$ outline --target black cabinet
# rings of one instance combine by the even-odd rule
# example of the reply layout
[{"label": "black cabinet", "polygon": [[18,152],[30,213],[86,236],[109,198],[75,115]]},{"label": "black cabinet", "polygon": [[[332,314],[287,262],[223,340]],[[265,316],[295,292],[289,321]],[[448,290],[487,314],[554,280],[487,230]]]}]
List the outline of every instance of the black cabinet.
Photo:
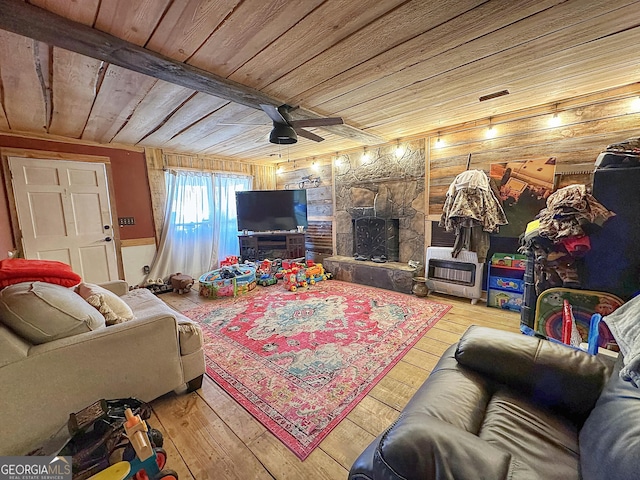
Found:
[{"label": "black cabinet", "polygon": [[241,261],[260,261],[266,259],[273,259],[277,258],[286,259],[296,259],[305,257],[305,233],[262,233],[264,234],[239,235],[239,244]]}]

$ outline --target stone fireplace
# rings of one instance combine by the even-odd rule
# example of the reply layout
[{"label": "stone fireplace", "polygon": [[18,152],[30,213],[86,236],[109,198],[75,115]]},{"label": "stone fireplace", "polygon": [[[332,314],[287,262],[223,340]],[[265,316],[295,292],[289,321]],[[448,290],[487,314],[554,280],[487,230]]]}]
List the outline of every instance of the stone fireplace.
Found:
[{"label": "stone fireplace", "polygon": [[362,153],[342,155],[334,171],[336,205],[335,209],[336,255],[352,257],[357,254],[367,258],[386,256],[388,261],[404,263],[414,259],[424,265],[425,247],[425,157],[423,140],[404,143],[401,156],[396,146],[389,146],[369,151],[369,160],[363,164]]}]

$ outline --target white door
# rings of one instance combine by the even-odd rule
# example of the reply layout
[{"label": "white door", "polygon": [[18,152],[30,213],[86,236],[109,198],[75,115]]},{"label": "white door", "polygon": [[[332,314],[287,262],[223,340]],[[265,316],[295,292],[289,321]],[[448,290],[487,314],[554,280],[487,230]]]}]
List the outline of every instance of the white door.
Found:
[{"label": "white door", "polygon": [[87,282],[99,283],[118,279],[117,260],[107,185],[105,166],[101,163],[82,162],[10,157],[9,162],[25,258],[56,260],[66,263]]}]

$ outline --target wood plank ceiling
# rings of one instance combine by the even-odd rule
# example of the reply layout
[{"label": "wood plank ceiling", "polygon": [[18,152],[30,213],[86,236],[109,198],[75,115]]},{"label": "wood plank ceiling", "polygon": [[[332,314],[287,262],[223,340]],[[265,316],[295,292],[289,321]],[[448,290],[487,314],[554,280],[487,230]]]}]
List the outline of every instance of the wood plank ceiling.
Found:
[{"label": "wood plank ceiling", "polygon": [[[180,62],[250,88],[264,95],[321,115],[341,116],[349,126],[388,141],[500,114],[640,81],[640,2],[625,0],[112,0],[28,0],[30,4]],[[343,135],[334,127],[308,129],[326,139],[319,143],[302,138],[289,148],[268,143],[271,122],[263,111],[143,74],[0,29],[0,132],[27,133],[46,137],[79,139],[91,142],[160,147],[172,151],[215,155],[219,157],[269,162],[279,161],[278,154],[292,159],[317,156],[364,145]],[[507,89],[510,95],[480,103],[478,97]],[[0,0],[6,9],[21,0]]]}]

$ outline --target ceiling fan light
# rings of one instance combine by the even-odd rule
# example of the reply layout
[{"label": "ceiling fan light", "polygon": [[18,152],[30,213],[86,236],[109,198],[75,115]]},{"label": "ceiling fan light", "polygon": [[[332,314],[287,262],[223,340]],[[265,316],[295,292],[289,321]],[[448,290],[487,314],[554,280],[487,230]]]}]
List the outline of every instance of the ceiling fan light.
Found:
[{"label": "ceiling fan light", "polygon": [[274,124],[274,127],[271,132],[269,138],[270,143],[279,144],[292,144],[297,142],[297,135],[295,131],[291,126],[283,124]]}]

